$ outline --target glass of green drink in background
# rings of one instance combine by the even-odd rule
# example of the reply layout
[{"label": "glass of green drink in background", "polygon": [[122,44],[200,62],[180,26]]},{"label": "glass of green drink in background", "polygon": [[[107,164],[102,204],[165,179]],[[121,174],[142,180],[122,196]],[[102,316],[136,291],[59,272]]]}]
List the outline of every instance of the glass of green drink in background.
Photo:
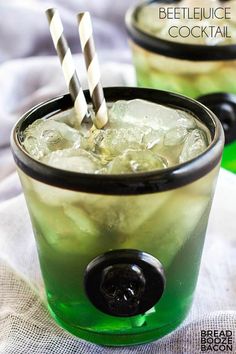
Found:
[{"label": "glass of green drink in background", "polygon": [[[179,93],[191,97],[196,98],[205,94],[222,92],[229,93],[236,93],[236,34],[235,1],[222,2],[201,0],[197,3],[191,0],[174,1],[164,0],[145,1],[127,12],[126,19],[126,25],[130,39],[130,43],[133,53],[133,59],[137,76],[138,86],[156,88]],[[215,8],[224,6],[230,9],[230,13],[225,15],[228,19],[215,20],[210,18],[209,20],[188,19],[188,16],[192,18],[194,5],[200,8]],[[223,37],[224,33],[217,36],[209,25],[214,26],[215,30],[219,27],[223,30],[227,25],[227,35],[232,38]],[[182,8],[189,7],[191,13],[173,12],[173,8]],[[200,30],[201,26],[207,29],[201,34]],[[216,15],[224,16],[225,12],[222,11]],[[192,35],[190,30],[195,27]],[[171,13],[166,12],[171,8]],[[162,7],[163,12],[159,12]]]},{"label": "glass of green drink in background", "polygon": [[[200,100],[216,114],[221,121],[225,130],[226,140],[222,163],[224,168],[236,173],[236,110],[235,106],[236,82],[236,5],[235,1],[210,1],[202,0],[197,2],[190,0],[175,1],[165,0],[157,0],[153,1],[145,1],[128,11],[126,17],[126,25],[129,37],[129,41],[133,55],[133,62],[135,66],[138,86],[156,88],[179,93]],[[197,17],[201,9],[206,9],[206,13],[198,16],[209,16],[210,18],[206,20]],[[210,12],[209,8],[215,9],[220,8],[216,14],[217,18]],[[198,10],[195,20],[193,10],[196,6]],[[185,12],[178,11],[180,7],[185,8]],[[200,32],[200,28],[206,28],[205,32]],[[173,8],[179,8],[175,14]],[[218,27],[221,32],[216,34]],[[168,9],[172,9],[168,15]],[[163,11],[159,12],[161,7]]]},{"label": "glass of green drink in background", "polygon": [[[147,342],[160,338],[178,326],[187,315],[192,302],[197,279],[206,229],[224,144],[223,130],[216,116],[202,105],[191,99],[174,94],[151,89],[131,88],[105,88],[104,93],[109,106],[109,124],[102,130],[90,129],[86,121],[78,130],[73,122],[72,102],[69,94],[38,105],[22,117],[13,130],[11,144],[28,207],[36,240],[39,258],[46,291],[48,307],[52,315],[61,326],[82,339],[104,345],[129,345]],[[89,93],[84,93],[89,102]]]}]

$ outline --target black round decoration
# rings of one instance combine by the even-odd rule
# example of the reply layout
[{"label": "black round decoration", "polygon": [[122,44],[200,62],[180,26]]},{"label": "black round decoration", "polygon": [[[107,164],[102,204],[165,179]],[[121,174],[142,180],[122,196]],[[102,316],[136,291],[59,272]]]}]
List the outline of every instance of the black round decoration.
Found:
[{"label": "black round decoration", "polygon": [[200,102],[210,109],[218,118],[221,122],[224,130],[225,136],[225,143],[226,145],[236,140],[236,95],[232,94],[224,93],[214,93],[199,97],[198,100]]},{"label": "black round decoration", "polygon": [[101,311],[112,316],[125,317],[133,316],[144,313],[154,306],[160,299],[164,291],[165,285],[165,277],[163,268],[160,262],[155,258],[149,254],[136,250],[114,250],[99,256],[90,262],[85,271],[84,283],[86,293],[89,299],[94,306]]}]

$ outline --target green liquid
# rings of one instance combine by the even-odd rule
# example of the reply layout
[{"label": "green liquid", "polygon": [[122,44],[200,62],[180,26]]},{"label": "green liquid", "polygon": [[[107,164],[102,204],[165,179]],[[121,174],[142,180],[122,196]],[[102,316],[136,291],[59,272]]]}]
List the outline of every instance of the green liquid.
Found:
[{"label": "green liquid", "polygon": [[50,249],[48,258],[41,257],[41,265],[47,291],[47,295],[49,307],[51,313],[57,322],[70,332],[84,339],[98,344],[113,345],[129,345],[142,343],[152,341],[157,339],[168,333],[179,325],[186,316],[190,308],[197,279],[203,240],[202,234],[205,233],[205,223],[203,219],[208,217],[206,212],[190,239],[174,259],[172,264],[166,272],[167,282],[165,294],[158,304],[146,314],[128,318],[120,318],[106,315],[94,308],[87,299],[83,289],[83,285],[80,281],[83,275],[81,271],[89,260],[78,255],[73,258],[67,256],[63,263],[59,254],[57,259],[52,259]]},{"label": "green liquid", "polygon": [[[223,92],[236,94],[236,83],[235,79],[236,71],[236,60],[227,62],[219,62],[219,66],[214,69],[214,67],[199,72],[198,69],[200,62],[193,62],[169,58],[153,54],[152,52],[152,62],[162,61],[164,67],[163,71],[161,69],[154,68],[150,62],[149,56],[149,52],[142,49],[137,46],[133,46],[133,61],[135,66],[138,86],[145,87],[149,87],[179,93],[194,98],[207,94]],[[179,73],[177,67],[175,71],[175,65],[179,66],[181,70]],[[206,62],[206,69],[209,62]],[[187,64],[186,71],[184,69]],[[164,61],[167,64],[164,66]]]},{"label": "green liquid", "polygon": [[[212,93],[224,92],[228,93],[232,93],[236,94],[236,82],[230,77],[227,78],[224,74],[217,79],[220,73],[214,72],[207,75],[195,74],[181,74],[177,75],[151,71],[150,73],[141,69],[142,68],[136,68],[138,86],[143,87],[149,87],[169,91],[174,92],[188,96],[194,98],[204,95]],[[236,73],[236,69],[230,73],[231,75]]]},{"label": "green liquid", "polygon": [[236,173],[236,141],[234,141],[234,142],[226,146],[225,147],[224,149],[222,163],[222,167],[235,173]]},{"label": "green liquid", "polygon": [[[104,196],[75,192],[71,192],[42,184],[21,173],[21,177],[37,243],[39,258],[47,296],[49,310],[57,322],[70,333],[94,343],[105,345],[130,345],[143,343],[158,339],[170,332],[180,324],[186,316],[191,305],[197,280],[202,250],[211,202],[218,168],[200,180],[181,188],[172,191],[135,196]],[[105,314],[94,307],[85,294],[83,282],[85,269],[92,259],[105,252],[115,249],[126,249],[137,249],[151,254],[158,259],[163,265],[166,277],[166,287],[160,301],[151,309],[144,314],[132,317],[116,317]],[[50,193],[55,196],[55,200],[49,198]],[[45,195],[48,200],[48,205],[43,199]],[[44,190],[48,192],[43,195]]]}]

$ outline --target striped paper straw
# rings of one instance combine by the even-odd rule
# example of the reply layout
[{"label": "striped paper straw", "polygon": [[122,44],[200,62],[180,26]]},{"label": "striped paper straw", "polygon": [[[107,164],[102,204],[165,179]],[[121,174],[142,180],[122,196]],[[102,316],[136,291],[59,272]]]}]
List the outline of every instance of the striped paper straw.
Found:
[{"label": "striped paper straw", "polygon": [[106,102],[104,96],[103,90],[100,79],[101,79],[99,65],[93,37],[93,33],[91,19],[89,12],[82,12],[77,15],[78,19],[79,27],[79,33],[81,44],[82,50],[84,54],[85,61],[87,70],[88,83],[89,89],[93,104],[95,112],[95,116],[94,123],[97,128],[103,128],[106,124],[108,122],[108,118]]},{"label": "striped paper straw", "polygon": [[80,125],[83,120],[88,114],[88,109],[86,100],[78,77],[75,67],[71,52],[66,39],[63,32],[63,27],[59,13],[57,9],[51,8],[46,11],[47,18],[49,23],[51,36],[57,53],[61,63],[62,69],[68,89],[74,102],[74,106],[78,120]]}]

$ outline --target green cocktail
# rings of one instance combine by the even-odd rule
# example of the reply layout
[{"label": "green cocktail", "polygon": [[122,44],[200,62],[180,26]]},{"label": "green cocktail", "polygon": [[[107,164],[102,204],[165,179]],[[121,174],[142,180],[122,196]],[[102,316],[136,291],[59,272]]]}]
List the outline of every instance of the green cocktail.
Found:
[{"label": "green cocktail", "polygon": [[[155,1],[145,1],[134,8],[129,10],[126,17],[126,22],[133,54],[133,60],[136,71],[138,85],[142,87],[150,87],[179,93],[191,97],[196,98],[205,94],[222,92],[229,93],[236,93],[236,83],[235,79],[236,71],[236,14],[235,0],[226,2],[202,0],[197,3],[191,0],[183,0],[179,2],[161,0]],[[218,9],[215,15],[210,10]],[[174,13],[176,7],[178,11]],[[204,14],[199,12],[204,10]]]},{"label": "green cocktail", "polygon": [[131,88],[107,88],[105,92],[106,100],[110,102],[109,125],[99,132],[85,122],[81,128],[74,126],[70,100],[68,96],[47,102],[30,111],[17,123],[12,138],[12,146],[33,226],[46,291],[49,310],[58,323],[70,332],[89,341],[105,345],[128,345],[146,342],[162,337],[180,324],[185,317],[191,305],[196,284],[206,229],[223,147],[223,134],[221,126],[213,114],[195,101],[176,95],[154,90]]}]

